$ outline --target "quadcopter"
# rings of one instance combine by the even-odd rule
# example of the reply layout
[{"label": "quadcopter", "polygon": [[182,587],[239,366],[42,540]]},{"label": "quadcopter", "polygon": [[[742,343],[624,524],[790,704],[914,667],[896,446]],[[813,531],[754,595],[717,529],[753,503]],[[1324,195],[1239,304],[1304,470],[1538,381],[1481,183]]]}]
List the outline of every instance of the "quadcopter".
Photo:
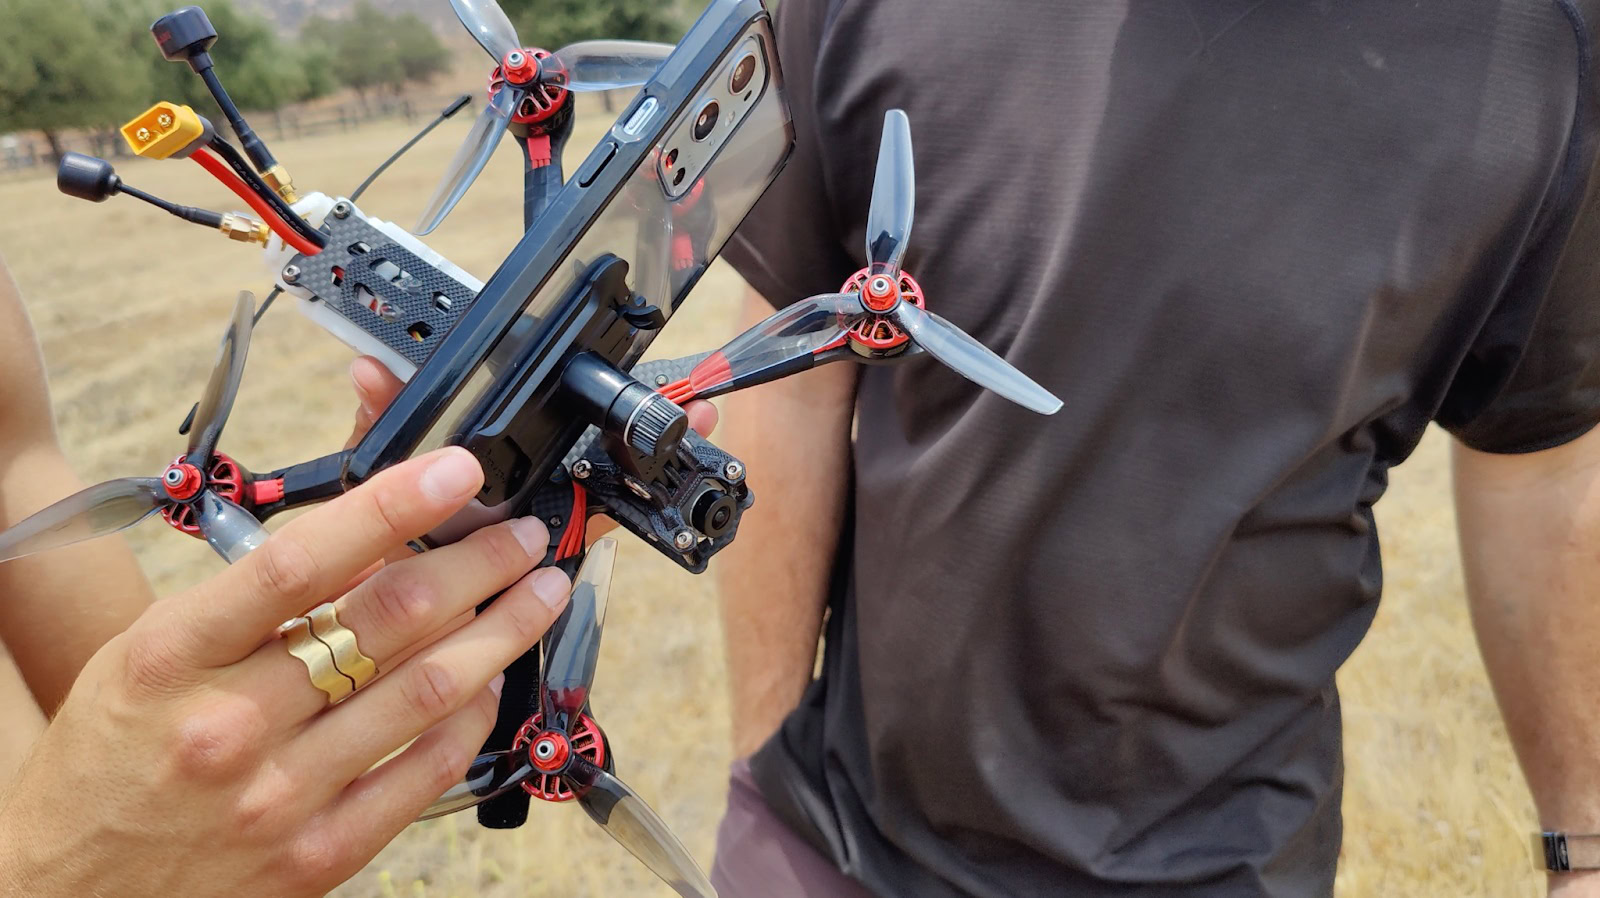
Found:
[{"label": "quadcopter", "polygon": [[[617,544],[608,537],[587,545],[589,517],[604,513],[686,569],[697,573],[736,536],[740,516],[753,500],[743,463],[689,430],[681,407],[843,360],[888,366],[927,355],[979,385],[1037,413],[1054,414],[1061,400],[929,308],[923,287],[903,267],[916,209],[911,123],[899,109],[885,116],[866,230],[865,266],[834,292],[800,299],[709,354],[634,365],[622,336],[663,326],[666,316],[627,285],[627,264],[613,255],[593,261],[573,287],[596,311],[598,325],[561,347],[561,365],[529,382],[527,396],[561,395],[581,419],[546,440],[550,473],[521,495],[519,514],[536,514],[552,526],[546,563],[563,567],[575,580],[571,602],[539,647],[508,670],[499,723],[465,780],[430,806],[422,820],[475,807],[486,826],[520,826],[530,801],[573,802],[680,895],[715,895],[707,878],[665,822],[616,775],[612,746],[591,714],[590,699]],[[159,19],[151,29],[166,58],[186,62],[207,82],[244,153],[189,108],[161,102],[122,128],[139,156],[194,159],[248,203],[258,218],[175,205],[125,185],[105,161],[68,153],[57,176],[63,193],[99,202],[125,193],[238,240],[261,244],[279,278],[274,294],[294,294],[314,320],[352,347],[378,356],[403,379],[421,369],[465,311],[495,292],[418,240],[441,222],[472,184],[505,133],[513,135],[524,150],[524,224],[542,215],[562,186],[558,149],[571,127],[573,92],[643,86],[674,48],[628,41],[587,41],[553,52],[524,46],[495,0],[451,0],[460,21],[494,59],[489,99],[413,231],[366,215],[354,201],[392,161],[467,102],[453,103],[349,196],[298,195],[287,173],[229,100],[207,52],[218,36],[199,7],[187,7]],[[267,540],[263,522],[280,512],[332,499],[348,487],[349,450],[265,473],[253,472],[218,448],[242,381],[253,330],[266,308],[240,292],[204,392],[182,428],[185,450],[156,476],[115,479],[69,496],[0,533],[0,562],[119,532],[157,515],[173,528],[202,539],[232,564]],[[671,215],[656,233],[640,235],[640,265],[679,270],[686,227]],[[681,195],[686,217],[706,203],[696,183]],[[522,373],[516,362],[501,359],[502,372]]]}]

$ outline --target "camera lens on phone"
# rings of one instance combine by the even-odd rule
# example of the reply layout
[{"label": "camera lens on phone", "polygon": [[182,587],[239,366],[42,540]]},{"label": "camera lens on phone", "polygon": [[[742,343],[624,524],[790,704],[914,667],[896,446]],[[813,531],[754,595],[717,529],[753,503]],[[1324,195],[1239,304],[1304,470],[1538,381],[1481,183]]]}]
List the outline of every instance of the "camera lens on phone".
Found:
[{"label": "camera lens on phone", "polygon": [[754,75],[757,63],[756,57],[753,53],[745,56],[738,62],[733,72],[731,80],[731,91],[735,94],[740,94],[748,87]]},{"label": "camera lens on phone", "polygon": [[692,129],[691,135],[694,141],[703,141],[707,139],[716,127],[720,113],[720,105],[714,100],[705,105],[701,110]]}]

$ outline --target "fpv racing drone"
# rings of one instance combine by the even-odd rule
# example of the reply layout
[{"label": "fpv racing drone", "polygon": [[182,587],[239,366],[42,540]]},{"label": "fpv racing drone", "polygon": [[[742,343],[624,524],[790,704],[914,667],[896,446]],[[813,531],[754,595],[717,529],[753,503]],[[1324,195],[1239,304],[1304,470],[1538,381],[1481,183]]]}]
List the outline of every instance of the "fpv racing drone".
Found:
[{"label": "fpv racing drone", "polygon": [[[615,775],[614,752],[591,714],[590,697],[617,547],[609,538],[585,547],[588,518],[605,513],[687,570],[698,572],[731,541],[752,498],[743,463],[689,430],[681,404],[762,384],[831,362],[899,364],[925,353],[985,388],[1043,415],[1058,411],[1061,401],[928,307],[923,288],[902,267],[914,220],[914,169],[909,119],[898,109],[886,114],[866,232],[865,267],[834,293],[801,299],[710,354],[638,365],[639,357],[721,245],[707,233],[721,197],[744,192],[736,214],[718,221],[723,239],[778,170],[765,162],[740,185],[710,175],[737,165],[736,155],[691,154],[719,124],[703,85],[722,78],[724,104],[746,101],[743,128],[768,109],[788,135],[768,17],[759,0],[715,0],[676,48],[627,42],[587,42],[552,53],[522,46],[495,0],[451,0],[459,19],[495,59],[490,98],[414,233],[364,214],[350,197],[297,196],[287,175],[227,99],[206,52],[217,36],[198,7],[165,16],[152,28],[165,56],[188,62],[207,81],[245,150],[244,156],[188,108],[160,103],[123,129],[141,155],[195,158],[251,205],[259,220],[170,204],[125,185],[103,161],[80,156],[64,159],[58,181],[66,193],[98,201],[124,192],[237,238],[262,243],[282,289],[343,342],[381,358],[409,384],[359,447],[263,474],[254,473],[217,448],[240,386],[257,311],[251,293],[239,294],[212,374],[184,431],[187,447],[159,476],[113,480],[75,494],[0,532],[0,562],[117,532],[158,514],[172,527],[206,540],[226,561],[235,562],[268,538],[262,522],[284,510],[326,500],[418,450],[430,431],[473,450],[486,470],[486,489],[457,526],[428,537],[435,546],[509,515],[537,514],[551,526],[547,558],[574,576],[573,600],[541,645],[507,670],[499,723],[464,781],[439,799],[423,818],[476,807],[484,825],[506,827],[524,823],[529,801],[574,802],[681,895],[714,895],[706,877],[663,820]],[[514,133],[523,149],[525,236],[488,283],[480,282],[416,239],[440,223],[483,167],[503,133]],[[576,90],[644,86],[565,189],[558,162]],[[643,196],[665,208],[637,218],[633,287],[620,247],[577,260],[574,245],[607,206]],[[567,267],[557,299],[530,315],[532,301]],[[673,123],[691,123],[692,142],[663,151]],[[446,420],[440,409],[470,391],[468,413]],[[779,165],[791,142],[785,136],[774,157]],[[603,174],[610,159],[630,161]]]}]

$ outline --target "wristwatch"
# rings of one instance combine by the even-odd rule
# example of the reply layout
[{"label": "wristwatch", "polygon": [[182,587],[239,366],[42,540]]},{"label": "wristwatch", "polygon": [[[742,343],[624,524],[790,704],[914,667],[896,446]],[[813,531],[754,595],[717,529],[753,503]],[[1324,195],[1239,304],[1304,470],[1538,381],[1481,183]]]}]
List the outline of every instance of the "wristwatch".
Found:
[{"label": "wristwatch", "polygon": [[1600,870],[1600,834],[1569,834],[1561,832],[1544,831],[1533,837],[1535,865],[1549,872],[1559,873],[1592,870]]}]

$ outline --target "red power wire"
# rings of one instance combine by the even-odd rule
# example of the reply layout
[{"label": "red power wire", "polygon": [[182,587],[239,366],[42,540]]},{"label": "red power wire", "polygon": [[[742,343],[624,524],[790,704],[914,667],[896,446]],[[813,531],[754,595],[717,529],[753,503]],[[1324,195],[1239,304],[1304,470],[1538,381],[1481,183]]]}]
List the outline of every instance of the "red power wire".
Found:
[{"label": "red power wire", "polygon": [[584,547],[587,518],[587,508],[586,491],[583,486],[573,483],[574,503],[567,529],[557,547],[556,561],[563,560],[575,556]]},{"label": "red power wire", "polygon": [[322,249],[296,232],[282,218],[272,206],[254,192],[226,163],[207,148],[200,148],[190,156],[207,171],[247,203],[285,243],[305,255],[315,255]]}]

